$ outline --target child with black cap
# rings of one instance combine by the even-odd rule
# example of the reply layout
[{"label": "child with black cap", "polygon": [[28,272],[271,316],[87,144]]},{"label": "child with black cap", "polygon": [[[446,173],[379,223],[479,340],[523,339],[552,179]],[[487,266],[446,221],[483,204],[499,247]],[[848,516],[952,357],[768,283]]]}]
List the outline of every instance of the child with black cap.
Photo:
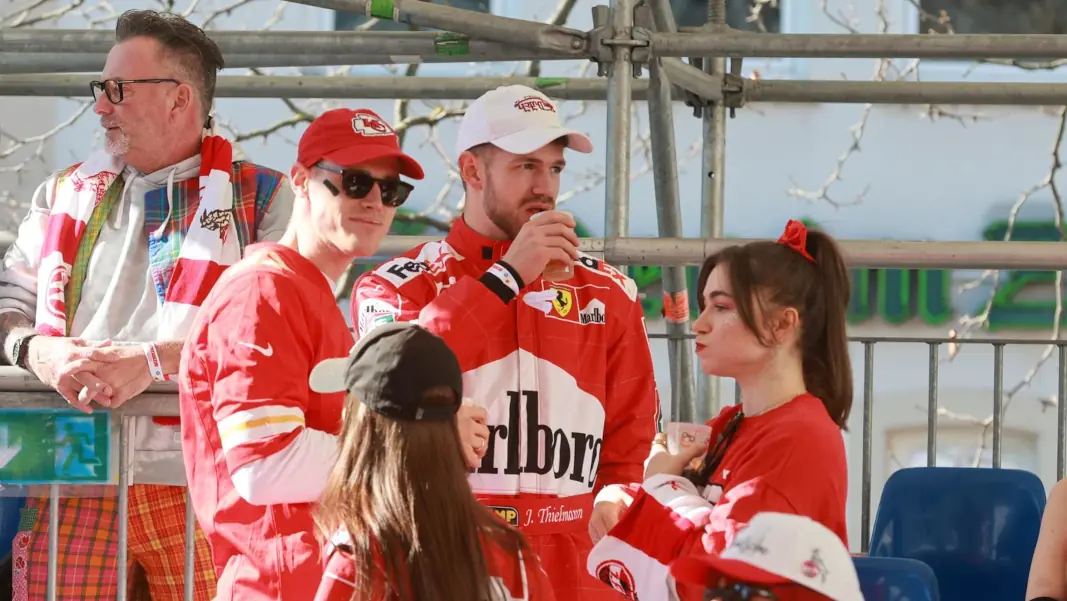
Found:
[{"label": "child with black cap", "polygon": [[310,374],[310,388],[321,393],[347,392],[339,455],[315,519],[330,541],[324,554],[327,567],[315,601],[348,601],[357,592],[364,599],[407,601],[422,599],[488,600],[525,599],[532,601],[555,600],[548,579],[522,535],[477,501],[467,480],[468,468],[456,425],[456,415],[462,403],[462,373],[456,357],[441,338],[410,322],[382,325],[363,337],[348,357],[323,362]]}]

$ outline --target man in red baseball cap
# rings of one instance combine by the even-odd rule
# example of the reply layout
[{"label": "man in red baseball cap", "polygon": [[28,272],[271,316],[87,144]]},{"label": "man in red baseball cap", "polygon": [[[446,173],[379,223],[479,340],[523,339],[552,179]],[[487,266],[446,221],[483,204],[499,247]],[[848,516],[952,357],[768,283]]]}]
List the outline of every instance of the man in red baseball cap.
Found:
[{"label": "man in red baseball cap", "polygon": [[318,501],[336,457],[345,394],[318,394],[309,388],[309,375],[320,361],[346,356],[355,341],[333,295],[334,283],[356,256],[373,254],[388,231],[397,208],[405,202],[414,188],[399,176],[422,180],[424,172],[416,161],[401,151],[395,131],[370,110],[336,109],[312,121],[300,140],[297,161],[291,169],[290,184],[295,194],[294,209],[286,232],[278,242],[249,245],[244,258],[225,271],[202,304],[181,356],[179,387],[183,456],[197,518],[209,542],[219,580],[216,601],[313,599],[322,576],[320,544],[314,535],[313,504]]}]

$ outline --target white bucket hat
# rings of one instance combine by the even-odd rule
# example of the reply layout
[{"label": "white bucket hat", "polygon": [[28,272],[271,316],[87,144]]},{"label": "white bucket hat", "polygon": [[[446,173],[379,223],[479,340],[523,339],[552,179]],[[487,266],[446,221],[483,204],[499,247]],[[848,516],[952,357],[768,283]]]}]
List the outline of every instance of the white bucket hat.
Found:
[{"label": "white bucket hat", "polygon": [[671,574],[676,581],[696,585],[707,586],[722,577],[745,583],[768,586],[797,583],[834,601],[864,601],[855,567],[850,553],[838,536],[823,525],[805,516],[770,512],[764,512],[756,515],[719,556],[687,556],[674,561],[671,565]]}]

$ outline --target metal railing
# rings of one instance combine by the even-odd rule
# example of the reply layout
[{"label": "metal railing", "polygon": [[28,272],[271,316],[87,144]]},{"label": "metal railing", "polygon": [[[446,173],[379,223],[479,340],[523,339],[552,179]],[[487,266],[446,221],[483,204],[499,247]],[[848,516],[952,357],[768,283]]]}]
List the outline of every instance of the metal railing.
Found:
[{"label": "metal railing", "polygon": [[[178,416],[177,387],[171,383],[158,383],[150,386],[146,392],[115,410],[94,409],[110,413],[119,423],[118,439],[118,484],[117,497],[118,511],[117,554],[118,601],[126,601],[128,593],[128,541],[129,505],[128,488],[131,483],[134,453],[131,443],[133,425],[131,418],[141,416]],[[0,409],[58,409],[71,408],[65,400],[29,373],[15,367],[0,367]],[[60,487],[72,485],[49,484],[49,510],[47,582],[46,601],[55,601],[57,597],[59,509]],[[193,600],[193,568],[195,519],[191,497],[187,498],[185,532],[184,600]]]}]

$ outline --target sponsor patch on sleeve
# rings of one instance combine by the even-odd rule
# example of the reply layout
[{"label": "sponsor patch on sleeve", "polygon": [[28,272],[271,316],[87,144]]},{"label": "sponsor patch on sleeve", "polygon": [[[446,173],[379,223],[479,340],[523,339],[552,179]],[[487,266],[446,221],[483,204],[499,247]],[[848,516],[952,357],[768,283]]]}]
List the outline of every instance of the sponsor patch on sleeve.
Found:
[{"label": "sponsor patch on sleeve", "polygon": [[412,280],[421,273],[426,271],[430,268],[426,262],[404,257],[397,257],[383,264],[376,269],[374,273],[388,281],[396,287],[400,287],[404,284]]},{"label": "sponsor patch on sleeve", "polygon": [[364,335],[381,325],[396,322],[399,316],[399,309],[380,299],[364,299],[359,302],[358,307],[358,327],[360,335]]}]

